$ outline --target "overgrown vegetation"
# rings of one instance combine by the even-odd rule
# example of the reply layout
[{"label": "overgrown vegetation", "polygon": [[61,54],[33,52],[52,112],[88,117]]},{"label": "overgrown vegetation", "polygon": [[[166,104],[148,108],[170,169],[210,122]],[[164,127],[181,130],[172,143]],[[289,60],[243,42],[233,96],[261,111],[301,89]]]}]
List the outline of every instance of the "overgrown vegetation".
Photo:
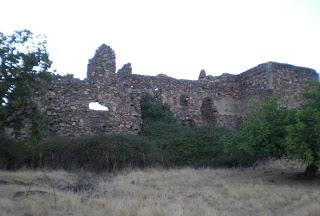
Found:
[{"label": "overgrown vegetation", "polygon": [[295,122],[287,127],[286,148],[288,157],[291,159],[302,159],[307,166],[305,173],[306,176],[310,177],[314,177],[317,171],[320,164],[320,84],[318,84],[313,91],[307,92],[305,96],[306,100],[305,104],[298,110],[295,116]]},{"label": "overgrown vegetation", "polygon": [[161,160],[167,165],[181,166],[185,165],[190,166],[225,166],[234,164],[235,158],[227,156],[224,152],[223,142],[231,135],[231,132],[225,129],[220,128],[200,127],[195,127],[185,126],[177,123],[172,112],[170,110],[168,105],[164,104],[147,94],[142,97],[142,110],[143,126],[141,135],[147,137],[155,142],[159,152],[161,152]]},{"label": "overgrown vegetation", "polygon": [[[235,159],[224,154],[224,147],[222,143],[227,139],[231,132],[224,129],[215,128],[195,127],[184,126],[177,123],[168,105],[162,103],[149,95],[145,94],[142,98],[141,102],[143,123],[143,127],[140,135],[105,135],[73,138],[67,137],[58,137],[46,138],[36,145],[36,148],[32,148],[22,142],[14,141],[14,145],[9,145],[10,141],[0,144],[4,151],[2,157],[2,168],[17,168],[24,166],[72,169],[83,168],[90,170],[117,170],[126,167],[135,167],[158,166],[168,167],[177,166],[219,166],[234,165]],[[28,152],[22,158],[19,153],[22,151]],[[15,154],[14,148],[20,149]]]},{"label": "overgrown vegetation", "polygon": [[291,110],[279,105],[277,98],[271,98],[264,103],[257,106],[255,110],[241,126],[240,131],[232,136],[232,137],[226,144],[226,151],[232,154],[238,154],[242,152],[249,155],[257,160],[261,160],[273,158],[285,158],[302,160],[307,166],[305,173],[305,177],[315,177],[320,163],[320,84],[317,84],[313,90],[305,94],[305,103],[298,110]]},{"label": "overgrown vegetation", "polygon": [[242,154],[254,160],[264,160],[272,158],[282,158],[286,153],[285,138],[286,140],[286,127],[294,123],[295,119],[295,111],[278,105],[278,98],[274,97],[270,97],[265,103],[253,104],[251,111],[246,121],[242,123],[239,132],[233,134],[225,144],[225,148],[226,152],[233,155],[236,154]]},{"label": "overgrown vegetation", "polygon": [[18,141],[11,139],[8,138],[2,135],[1,137],[0,135],[0,168],[3,169],[17,169],[26,166],[30,167],[30,161],[32,157],[32,154],[30,146],[24,142]]},{"label": "overgrown vegetation", "polygon": [[158,153],[154,143],[142,136],[130,135],[106,135],[102,136],[80,137],[79,138],[61,137],[48,139],[42,142],[40,147],[41,157],[41,165],[45,167],[55,168],[74,169],[82,168],[94,171],[98,171],[107,170],[112,171],[127,167],[144,167],[158,162]]},{"label": "overgrown vegetation", "polygon": [[46,42],[45,37],[39,35],[35,37],[30,30],[15,31],[12,35],[6,35],[0,32],[0,134],[7,127],[13,128],[15,133],[17,133],[28,124],[30,129],[29,138],[29,145],[33,144],[40,140],[45,125],[42,117],[35,103],[35,98],[41,99],[41,89],[38,80],[50,77],[52,75],[48,71],[52,62],[50,61],[46,46]]},{"label": "overgrown vegetation", "polygon": [[105,135],[75,138],[61,137],[47,138],[31,148],[25,142],[13,141],[3,137],[0,146],[1,168],[14,169],[24,166],[72,169],[83,168],[91,170],[116,170],[128,167],[139,167],[160,166],[164,167],[185,166],[199,167],[204,166],[216,167],[221,166],[227,166],[250,165],[259,160],[264,160],[274,158],[302,159],[307,166],[305,174],[310,177],[315,177],[319,164],[319,137],[320,121],[319,112],[320,88],[318,85],[314,90],[306,95],[306,103],[298,110],[290,110],[279,105],[277,98],[271,98],[264,103],[256,105],[238,132],[232,132],[221,128],[191,127],[178,124],[168,106],[147,94],[143,95],[141,102],[143,123],[143,127],[140,135]]},{"label": "overgrown vegetation", "polygon": [[172,123],[172,124],[176,122],[176,120],[173,114],[170,110],[169,104],[163,103],[156,98],[146,93],[144,93],[141,98],[141,113],[144,124],[145,125],[149,122],[159,122],[168,123],[168,124]]}]

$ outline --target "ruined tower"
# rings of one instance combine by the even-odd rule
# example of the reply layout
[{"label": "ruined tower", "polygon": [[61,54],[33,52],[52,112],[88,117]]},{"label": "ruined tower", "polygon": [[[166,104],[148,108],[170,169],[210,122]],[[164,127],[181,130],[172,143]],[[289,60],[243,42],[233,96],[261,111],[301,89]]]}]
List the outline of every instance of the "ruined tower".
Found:
[{"label": "ruined tower", "polygon": [[[76,79],[71,76],[63,76],[50,81],[47,86],[48,88],[46,96],[48,102],[45,108],[46,118],[49,124],[49,136],[57,135],[62,136],[79,136],[95,134],[118,133],[138,133],[141,127],[140,97],[131,89],[131,85],[126,82],[128,76],[117,76],[116,71],[115,54],[111,47],[104,44],[97,49],[93,58],[89,60],[87,72],[87,78],[83,80]],[[108,108],[105,110],[93,110],[89,108],[89,103],[97,103]]]}]

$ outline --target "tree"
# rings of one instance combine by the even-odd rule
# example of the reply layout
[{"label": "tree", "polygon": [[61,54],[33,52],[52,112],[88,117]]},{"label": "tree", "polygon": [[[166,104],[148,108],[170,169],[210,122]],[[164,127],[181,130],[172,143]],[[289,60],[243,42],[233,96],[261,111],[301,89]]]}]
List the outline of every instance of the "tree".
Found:
[{"label": "tree", "polygon": [[291,125],[287,127],[287,133],[286,144],[288,157],[292,159],[301,159],[306,163],[307,167],[305,171],[305,176],[310,177],[315,177],[317,171],[320,163],[320,84],[318,84],[313,90],[305,94],[306,99],[305,103],[297,113],[296,116],[296,123]]},{"label": "tree", "polygon": [[145,93],[144,93],[141,98],[141,109],[142,119],[145,121],[159,121],[168,123],[172,123],[176,121],[174,115],[170,110],[169,104],[163,103],[149,94]]},{"label": "tree", "polygon": [[253,106],[251,112],[247,118],[242,124],[239,131],[235,133],[225,145],[226,152],[243,157],[245,161],[241,163],[246,163],[251,161],[268,159],[271,158],[280,158],[286,154],[286,148],[285,144],[286,134],[286,127],[294,122],[294,110],[290,110],[284,107],[280,106],[276,97],[271,97],[264,103]]},{"label": "tree", "polygon": [[4,33],[0,33],[0,130],[2,130],[6,127],[12,127],[18,130],[23,126],[22,124],[25,119],[29,119],[31,122],[33,135],[38,136],[41,117],[35,104],[33,98],[37,96],[41,95],[40,89],[37,80],[47,74],[52,62],[50,61],[46,46],[46,38],[40,35],[34,36],[32,32],[28,30],[23,30],[21,31],[16,31],[11,35],[5,35]]}]

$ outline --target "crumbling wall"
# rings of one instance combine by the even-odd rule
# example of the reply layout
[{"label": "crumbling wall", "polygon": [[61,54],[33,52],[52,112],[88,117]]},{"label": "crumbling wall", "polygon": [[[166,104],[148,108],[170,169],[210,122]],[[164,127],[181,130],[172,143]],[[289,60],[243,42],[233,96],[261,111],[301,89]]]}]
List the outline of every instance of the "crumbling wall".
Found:
[{"label": "crumbling wall", "polygon": [[319,80],[318,74],[312,69],[302,67],[298,67],[286,64],[279,64],[273,63],[271,68],[273,75],[273,94],[279,96],[283,105],[290,108],[294,108],[298,107],[302,104],[303,100],[303,96],[305,92],[315,85]]},{"label": "crumbling wall", "polygon": [[265,101],[266,98],[273,95],[279,97],[282,105],[291,108],[299,107],[303,101],[303,95],[306,91],[311,89],[318,81],[318,74],[312,69],[303,67],[299,67],[287,64],[283,64],[274,62],[267,62],[238,75],[240,79],[240,88],[244,91],[240,98],[242,110],[242,112],[247,112],[249,109],[253,101]]},{"label": "crumbling wall", "polygon": [[318,80],[318,76],[316,72],[311,69],[273,62],[261,64],[238,75],[224,74],[217,77],[207,76],[205,71],[201,69],[198,81],[182,80],[178,80],[164,75],[152,76],[132,75],[133,88],[141,92],[146,92],[160,99],[164,102],[169,104],[173,113],[181,123],[191,125],[201,125],[225,127],[233,129],[238,128],[250,109],[253,102],[265,101],[270,96],[275,95],[280,97],[280,102],[284,105],[293,108],[300,106],[303,100],[303,93],[311,88]]},{"label": "crumbling wall", "polygon": [[[237,122],[240,117],[237,112],[238,88],[238,83],[235,76],[222,76],[213,80],[201,80],[197,81],[183,80],[179,80],[163,75],[159,75],[155,77],[138,75],[133,75],[133,88],[138,90],[141,92],[147,92],[152,95],[161,99],[161,101],[169,104],[172,111],[180,122],[187,125],[227,126],[236,127],[236,124],[232,126],[233,122]],[[210,103],[210,109],[206,104]]]},{"label": "crumbling wall", "polygon": [[[116,74],[115,53],[108,45],[103,45],[97,49],[95,56],[89,62],[86,80],[75,79],[71,76],[65,76],[48,83],[46,96],[48,101],[45,111],[49,124],[49,135],[59,135],[76,136],[103,133],[138,133],[141,128],[141,121],[140,98],[142,93],[146,92],[170,105],[171,110],[181,124],[192,125],[221,126],[234,129],[238,128],[248,112],[253,101],[264,101],[268,96],[276,95],[280,97],[283,105],[293,108],[300,106],[303,100],[302,94],[318,81],[318,75],[314,70],[280,63],[270,62],[259,65],[238,75],[225,74],[216,77],[208,75],[202,69],[197,80],[178,80],[162,74],[155,76],[148,76],[132,74],[131,63],[125,64]],[[109,111],[100,111],[90,110],[88,104],[92,102],[97,102],[108,107]]]},{"label": "crumbling wall", "polygon": [[[45,115],[48,122],[48,135],[73,136],[78,136],[95,134],[114,133],[136,133],[140,130],[141,126],[140,97],[131,88],[127,88],[127,83],[123,81],[125,77],[118,77],[115,71],[115,55],[113,50],[109,46],[103,45],[96,51],[95,56],[90,60],[88,66],[87,79],[83,80],[76,79],[71,76],[65,76],[55,79],[47,84],[47,91],[46,95],[47,101],[47,105],[45,109]],[[107,107],[109,111],[99,111],[89,109],[89,103],[96,102]]]}]

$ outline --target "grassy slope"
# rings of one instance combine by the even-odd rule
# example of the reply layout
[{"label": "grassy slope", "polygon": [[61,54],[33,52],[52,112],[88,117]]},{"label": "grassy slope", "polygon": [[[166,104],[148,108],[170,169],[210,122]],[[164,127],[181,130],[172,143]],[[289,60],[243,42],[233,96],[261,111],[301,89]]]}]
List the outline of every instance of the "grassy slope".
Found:
[{"label": "grassy slope", "polygon": [[294,173],[303,170],[298,166],[277,161],[252,169],[200,169],[196,170],[190,168],[165,170],[153,169],[131,171],[127,170],[114,176],[106,173],[97,175],[85,172],[69,173],[62,171],[20,171],[14,172],[0,171],[0,215],[94,215],[137,215],[154,216],[166,215],[170,216],[181,215],[193,215],[197,216],[218,215],[320,215],[320,179],[309,181],[296,179]]}]

